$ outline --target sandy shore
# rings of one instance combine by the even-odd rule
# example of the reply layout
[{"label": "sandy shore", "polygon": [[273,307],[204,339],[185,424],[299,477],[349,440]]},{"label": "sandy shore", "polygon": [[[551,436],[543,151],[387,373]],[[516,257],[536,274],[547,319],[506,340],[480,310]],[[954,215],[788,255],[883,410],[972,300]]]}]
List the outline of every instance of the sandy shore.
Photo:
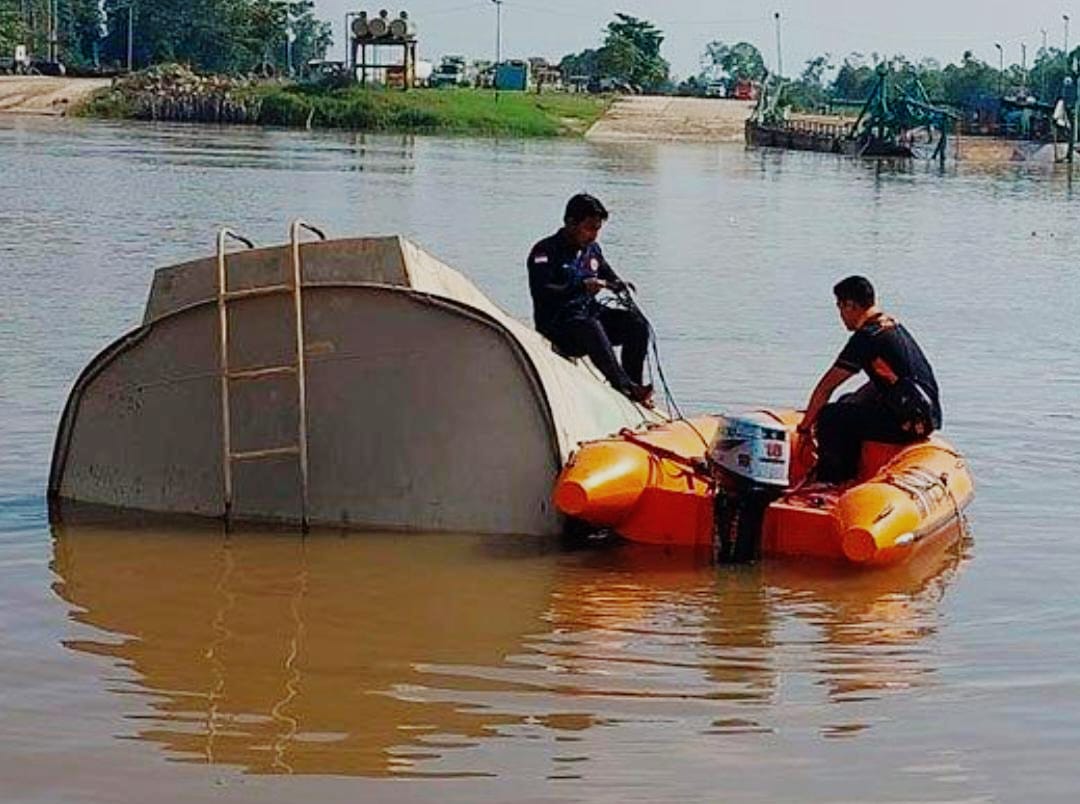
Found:
[{"label": "sandy shore", "polygon": [[62,116],[97,89],[111,85],[111,79],[77,78],[34,76],[0,76],[0,114],[8,113],[50,115]]},{"label": "sandy shore", "polygon": [[689,141],[727,143],[743,142],[744,124],[753,107],[752,102],[721,99],[650,96],[627,96],[617,100],[603,117],[592,126],[586,134],[586,138],[607,141]]}]

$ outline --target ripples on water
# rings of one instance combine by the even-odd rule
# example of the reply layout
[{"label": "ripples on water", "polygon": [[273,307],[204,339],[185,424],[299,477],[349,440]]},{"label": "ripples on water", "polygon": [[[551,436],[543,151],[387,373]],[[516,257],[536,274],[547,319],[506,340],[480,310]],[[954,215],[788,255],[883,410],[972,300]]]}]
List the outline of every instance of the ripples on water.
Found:
[{"label": "ripples on water", "polygon": [[[1080,366],[1074,331],[1080,305],[1072,184],[1053,168],[904,167],[729,148],[395,138],[0,119],[0,220],[10,233],[0,244],[0,582],[0,714],[11,739],[0,756],[0,772],[16,799],[130,798],[130,791],[192,801],[217,784],[254,799],[366,792],[381,801],[426,796],[474,801],[572,796],[608,800],[984,800],[1069,800],[1080,779],[1072,765],[1080,734],[1076,577]],[[898,574],[853,577],[770,564],[731,571],[686,558],[620,547],[571,551],[550,543],[434,536],[239,534],[110,523],[47,524],[42,496],[54,428],[70,384],[94,354],[140,319],[152,268],[211,252],[215,227],[229,223],[264,244],[284,241],[288,219],[300,215],[339,235],[403,232],[466,273],[511,313],[528,318],[522,259],[531,242],[555,228],[565,197],[581,188],[600,194],[615,213],[603,239],[615,265],[637,281],[660,336],[666,372],[684,409],[703,410],[745,403],[798,404],[844,340],[828,291],[839,275],[865,271],[930,353],[943,388],[948,434],[972,459],[978,483],[973,545]],[[57,765],[79,773],[83,786],[69,787]],[[331,776],[366,776],[339,787]],[[407,789],[378,780],[413,778]]]},{"label": "ripples on water", "polygon": [[[112,692],[130,695],[128,736],[152,742],[181,760],[234,764],[256,772],[431,776],[502,775],[505,741],[538,740],[549,778],[567,776],[563,762],[590,762],[606,740],[622,743],[622,727],[651,743],[647,756],[716,737],[763,736],[810,728],[825,738],[851,736],[873,727],[873,720],[841,705],[871,702],[933,683],[934,660],[926,646],[938,630],[937,606],[959,562],[955,555],[937,556],[917,568],[870,577],[805,572],[772,565],[719,573],[705,561],[624,546],[565,553],[533,539],[520,542],[439,536],[290,537],[106,525],[61,524],[54,527],[54,592],[71,607],[73,619],[93,630],[63,642],[71,651],[109,657],[125,671],[111,679]],[[788,707],[807,707],[803,723],[789,719]],[[814,709],[840,705],[823,720]]]}]

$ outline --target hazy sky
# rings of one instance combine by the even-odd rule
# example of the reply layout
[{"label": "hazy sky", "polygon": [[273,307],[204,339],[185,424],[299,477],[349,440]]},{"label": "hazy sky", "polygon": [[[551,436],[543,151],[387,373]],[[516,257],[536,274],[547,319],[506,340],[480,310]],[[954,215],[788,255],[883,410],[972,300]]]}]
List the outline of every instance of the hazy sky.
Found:
[{"label": "hazy sky", "polygon": [[[996,66],[998,58],[995,41],[1003,45],[1006,64],[1021,61],[1021,43],[1026,42],[1029,62],[1041,45],[1045,28],[1050,46],[1062,47],[1064,35],[1063,13],[1070,15],[1070,48],[1080,43],[1080,0],[1073,5],[1055,0],[1027,0],[1007,3],[996,0],[904,0],[900,2],[856,2],[852,0],[805,0],[801,2],[670,0],[504,0],[502,7],[502,37],[504,58],[543,56],[556,61],[564,54],[599,45],[605,25],[617,10],[654,21],[666,35],[662,52],[680,77],[695,73],[705,44],[715,38],[726,42],[749,41],[760,47],[770,67],[776,64],[775,10],[781,13],[784,74],[796,74],[808,58],[826,51],[840,57],[853,51],[935,57],[943,61],[957,61],[966,48]],[[364,4],[347,0],[316,0],[317,14],[334,23],[335,45],[331,58],[343,58],[342,30],[346,11],[387,9],[393,15],[406,9],[419,27],[421,57],[435,62],[444,53],[461,53],[470,58],[492,58],[495,45],[495,7],[490,0],[413,0],[397,5]]]}]

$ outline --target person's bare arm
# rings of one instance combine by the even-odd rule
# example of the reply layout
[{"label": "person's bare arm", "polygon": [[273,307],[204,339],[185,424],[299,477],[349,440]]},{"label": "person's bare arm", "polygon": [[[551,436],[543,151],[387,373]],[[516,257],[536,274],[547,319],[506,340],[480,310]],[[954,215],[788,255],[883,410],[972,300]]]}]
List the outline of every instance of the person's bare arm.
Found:
[{"label": "person's bare arm", "polygon": [[840,366],[834,365],[823,375],[815,387],[808,402],[806,412],[797,429],[801,432],[810,432],[822,409],[828,402],[835,389],[856,373]]}]

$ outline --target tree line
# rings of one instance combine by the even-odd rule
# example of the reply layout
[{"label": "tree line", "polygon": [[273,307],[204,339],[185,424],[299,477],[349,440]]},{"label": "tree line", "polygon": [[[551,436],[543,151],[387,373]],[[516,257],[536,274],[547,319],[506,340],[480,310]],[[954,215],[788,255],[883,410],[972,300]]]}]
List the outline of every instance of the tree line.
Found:
[{"label": "tree line", "polygon": [[[55,31],[57,58],[71,69],[88,71],[126,68],[129,52],[133,70],[165,62],[184,62],[199,71],[224,73],[279,72],[325,56],[332,43],[330,24],[315,17],[313,0],[0,0],[0,63],[22,43],[39,59],[49,52],[50,29]],[[1069,93],[1071,65],[1080,62],[1080,46],[1067,55],[1060,49],[1045,46],[1037,51],[1030,69],[1015,63],[999,70],[966,51],[958,62],[945,65],[929,57],[915,62],[904,56],[852,53],[837,62],[829,53],[808,60],[798,76],[785,83],[785,102],[799,109],[821,109],[835,104],[863,101],[872,89],[881,63],[918,79],[933,102],[966,109],[1010,93],[1050,103]],[[601,89],[712,95],[717,87],[730,89],[740,81],[761,82],[768,73],[763,55],[753,43],[713,41],[704,46],[699,73],[676,85],[661,51],[665,34],[652,22],[619,12],[604,30],[600,46],[564,56],[559,65],[564,77]]]},{"label": "tree line", "polygon": [[[855,104],[866,100],[877,80],[877,67],[883,64],[895,71],[918,79],[933,102],[957,108],[972,108],[1004,96],[1031,98],[1047,104],[1072,93],[1071,65],[1080,61],[1080,47],[1073,50],[1067,59],[1064,50],[1049,47],[1038,50],[1030,68],[1015,63],[998,69],[965,51],[958,62],[944,65],[930,57],[915,62],[903,55],[888,57],[876,54],[851,53],[836,64],[830,54],[820,55],[806,61],[799,75],[785,83],[786,102],[799,109],[814,110],[840,104]],[[768,72],[762,55],[754,45],[743,41],[732,45],[717,41],[706,46],[700,74],[680,84],[680,91],[693,95],[717,81],[729,85],[740,80],[762,81]]]},{"label": "tree line", "polygon": [[617,12],[616,19],[607,25],[603,44],[599,47],[564,56],[558,66],[566,80],[581,80],[600,89],[630,89],[650,92],[661,91],[670,87],[670,65],[659,53],[665,36],[652,22]]},{"label": "tree line", "polygon": [[[1031,66],[1012,64],[999,69],[975,57],[971,51],[965,51],[957,63],[944,64],[930,57],[914,61],[905,56],[852,53],[838,61],[828,52],[807,60],[799,74],[785,83],[784,102],[800,110],[817,110],[840,104],[864,102],[877,82],[877,69],[882,63],[899,72],[918,79],[933,102],[962,109],[976,107],[1006,95],[1032,98],[1050,105],[1061,97],[1072,94],[1072,65],[1080,66],[1080,46],[1070,52],[1068,59],[1062,49],[1046,47],[1038,49]],[[705,46],[698,73],[677,84],[672,79],[668,62],[660,54],[664,33],[651,22],[619,13],[606,28],[601,46],[564,56],[559,65],[566,79],[578,78],[595,87],[699,95],[730,91],[741,81],[762,82],[768,74],[765,58],[753,43],[712,41]]]},{"label": "tree line", "polygon": [[233,73],[259,71],[285,72],[289,64],[300,65],[311,59],[322,59],[332,43],[330,24],[314,17],[314,0],[103,0],[0,0],[0,58],[10,57],[16,46],[23,43],[36,58],[44,59],[49,52],[50,29],[55,31],[57,59],[77,72],[126,68],[129,51],[134,69],[165,62],[184,62],[201,71]]}]

